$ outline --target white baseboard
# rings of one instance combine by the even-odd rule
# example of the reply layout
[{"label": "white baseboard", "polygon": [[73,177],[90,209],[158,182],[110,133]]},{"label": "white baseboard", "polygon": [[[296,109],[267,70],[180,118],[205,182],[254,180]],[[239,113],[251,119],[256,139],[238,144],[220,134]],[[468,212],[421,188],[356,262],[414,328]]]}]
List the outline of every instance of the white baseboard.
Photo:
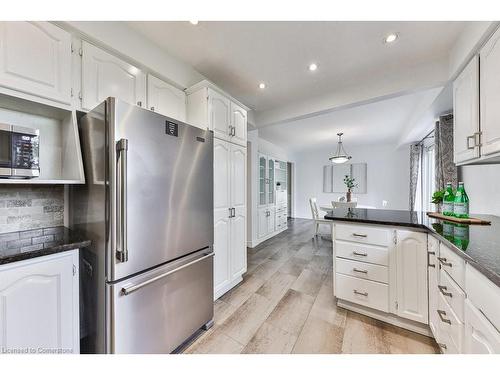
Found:
[{"label": "white baseboard", "polygon": [[288,227],[285,228],[280,230],[272,233],[262,238],[251,241],[247,241],[247,247],[252,248],[256,247],[257,246],[261,243],[271,238],[284,231],[288,229]]},{"label": "white baseboard", "polygon": [[433,337],[431,332],[429,326],[422,323],[416,322],[403,318],[397,316],[392,314],[379,311],[366,307],[343,300],[337,299],[337,306],[362,314],[387,323],[424,335],[429,337]]}]

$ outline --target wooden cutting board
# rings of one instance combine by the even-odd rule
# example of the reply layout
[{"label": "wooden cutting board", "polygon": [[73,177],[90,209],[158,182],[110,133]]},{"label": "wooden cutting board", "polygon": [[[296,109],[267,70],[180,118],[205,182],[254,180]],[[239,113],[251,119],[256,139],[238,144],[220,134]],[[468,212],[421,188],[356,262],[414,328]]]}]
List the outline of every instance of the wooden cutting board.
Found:
[{"label": "wooden cutting board", "polygon": [[447,216],[440,213],[432,212],[427,212],[427,216],[431,217],[448,221],[453,222],[464,224],[481,225],[490,225],[491,223],[490,221],[484,220],[477,218],[459,218],[452,216]]}]

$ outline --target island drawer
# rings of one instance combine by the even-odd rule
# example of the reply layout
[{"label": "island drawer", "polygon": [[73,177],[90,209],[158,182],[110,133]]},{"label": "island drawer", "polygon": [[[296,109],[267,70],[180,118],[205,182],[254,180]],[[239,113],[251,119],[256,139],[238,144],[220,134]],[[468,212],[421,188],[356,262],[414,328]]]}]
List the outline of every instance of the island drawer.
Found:
[{"label": "island drawer", "polygon": [[441,269],[438,287],[440,293],[448,303],[462,323],[464,321],[464,306],[465,294],[462,290],[443,269]]},{"label": "island drawer", "polygon": [[388,283],[389,277],[388,267],[379,265],[373,264],[357,261],[344,259],[340,258],[336,258],[336,272],[347,275],[360,278],[384,283]]},{"label": "island drawer", "polygon": [[440,341],[446,344],[451,341],[460,353],[462,349],[462,345],[464,330],[464,325],[456,315],[446,301],[443,295],[440,293],[438,300],[438,308],[437,312],[439,317],[439,337]]},{"label": "island drawer", "polygon": [[384,247],[380,247],[341,241],[335,241],[335,245],[336,257],[345,258],[365,262],[387,266],[389,262],[389,253],[388,248]]},{"label": "island drawer", "polygon": [[337,273],[335,279],[336,285],[336,297],[347,301],[355,303],[385,312],[389,312],[389,289],[388,285]]},{"label": "island drawer", "polygon": [[360,225],[335,224],[335,239],[355,242],[382,246],[386,246],[390,245],[392,230],[377,227]]},{"label": "island drawer", "polygon": [[456,254],[450,249],[442,243],[440,245],[440,253],[438,259],[440,263],[441,269],[445,270],[461,288],[465,290],[465,262],[460,256]]}]

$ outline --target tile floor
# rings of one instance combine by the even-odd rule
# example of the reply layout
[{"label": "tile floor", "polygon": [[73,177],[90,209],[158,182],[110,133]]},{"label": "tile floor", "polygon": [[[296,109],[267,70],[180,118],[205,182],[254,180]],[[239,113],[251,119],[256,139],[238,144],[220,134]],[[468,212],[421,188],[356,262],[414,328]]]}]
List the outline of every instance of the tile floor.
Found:
[{"label": "tile floor", "polygon": [[183,353],[217,353],[221,354],[242,353],[439,353],[437,346],[433,339],[336,307],[333,295],[332,242],[321,238],[313,238],[313,225],[311,220],[295,219],[289,221],[289,229],[248,251],[248,270],[242,283],[214,302],[214,326],[209,330],[200,334],[184,349]]}]

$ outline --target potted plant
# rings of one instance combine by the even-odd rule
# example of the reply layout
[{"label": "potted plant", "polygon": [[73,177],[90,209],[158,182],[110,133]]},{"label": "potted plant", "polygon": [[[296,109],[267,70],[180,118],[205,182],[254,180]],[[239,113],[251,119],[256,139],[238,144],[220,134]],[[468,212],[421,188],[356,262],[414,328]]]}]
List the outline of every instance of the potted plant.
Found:
[{"label": "potted plant", "polygon": [[439,214],[441,211],[441,206],[443,202],[445,191],[446,190],[438,190],[433,193],[431,204],[432,203],[436,205],[436,210]]},{"label": "potted plant", "polygon": [[345,175],[345,177],[343,181],[347,188],[346,198],[347,202],[351,202],[352,192],[352,190],[353,188],[358,186],[356,182],[355,183],[355,178],[350,177],[347,175]]}]

